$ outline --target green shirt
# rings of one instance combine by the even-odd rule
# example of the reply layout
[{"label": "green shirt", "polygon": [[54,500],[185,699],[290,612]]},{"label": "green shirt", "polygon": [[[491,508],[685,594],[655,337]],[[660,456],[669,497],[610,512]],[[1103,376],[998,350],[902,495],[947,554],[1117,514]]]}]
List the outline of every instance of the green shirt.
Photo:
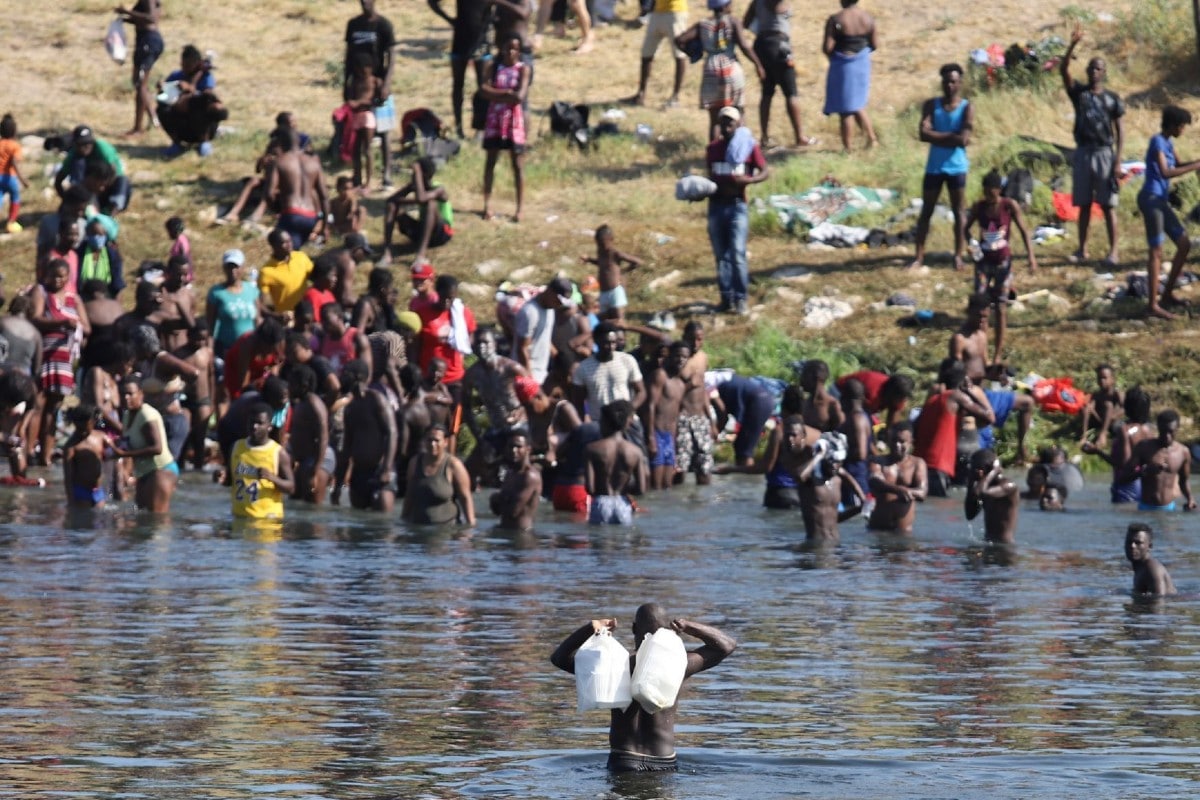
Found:
[{"label": "green shirt", "polygon": [[[101,160],[110,164],[118,177],[125,175],[123,163],[115,147],[107,141],[100,139],[95,139],[93,151],[87,160]],[[73,166],[79,157],[77,147],[72,147],[68,152],[59,173],[69,175]]]}]

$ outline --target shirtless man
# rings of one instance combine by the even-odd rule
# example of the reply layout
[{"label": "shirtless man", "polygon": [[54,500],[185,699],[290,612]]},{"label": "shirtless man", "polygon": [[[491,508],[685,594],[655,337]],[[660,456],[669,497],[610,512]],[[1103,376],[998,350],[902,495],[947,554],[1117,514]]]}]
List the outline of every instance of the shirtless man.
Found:
[{"label": "shirtless man", "polygon": [[683,397],[687,387],[680,375],[692,352],[686,342],[674,342],[666,362],[651,374],[645,420],[647,452],[650,458],[650,489],[668,489],[672,486],[676,462],[676,447],[675,438]]},{"label": "shirtless man", "polygon": [[298,132],[292,128],[277,128],[271,136],[280,143],[280,152],[267,178],[266,197],[280,211],[275,230],[285,231],[291,237],[293,249],[298,250],[306,243],[324,232],[325,223],[329,210],[324,180],[319,158],[300,150]]},{"label": "shirtless man", "polygon": [[973,520],[982,510],[984,514],[985,540],[994,543],[1010,543],[1014,541],[1020,501],[1019,487],[1005,476],[1000,463],[993,450],[985,448],[975,452],[971,457],[967,491],[964,503],[964,510],[967,520]]},{"label": "shirtless man", "polygon": [[[840,538],[838,523],[846,520],[861,512],[865,501],[865,491],[843,467],[831,449],[829,440],[823,437],[806,448],[795,477],[799,486],[800,508],[808,541],[836,544]],[[842,488],[843,482],[848,482],[858,502],[844,511],[839,511],[843,493]]]},{"label": "shirtless man", "polygon": [[871,463],[870,486],[876,498],[876,504],[869,518],[868,527],[874,530],[889,531],[904,534],[911,534],[916,511],[916,503],[926,500],[928,488],[926,463],[913,454],[913,428],[908,422],[900,422],[888,429],[889,455],[884,461]]},{"label": "shirtless man", "polygon": [[[859,487],[865,491],[868,486],[871,472],[870,467],[874,451],[874,442],[871,418],[864,407],[864,387],[860,381],[853,379],[843,385],[840,401],[840,406],[843,412],[844,421],[838,429],[847,439],[847,455],[842,467],[854,477]],[[849,484],[844,484],[842,502],[848,508],[853,501],[852,490]]]},{"label": "shirtless man", "polygon": [[1151,398],[1139,385],[1125,393],[1123,405],[1125,419],[1112,425],[1112,439],[1110,452],[1106,453],[1095,444],[1086,441],[1081,447],[1082,453],[1098,455],[1113,468],[1113,481],[1110,488],[1111,502],[1115,504],[1140,502],[1141,498],[1141,480],[1137,475],[1127,481],[1123,477],[1125,465],[1131,459],[1134,448],[1141,442],[1152,437],[1154,433],[1150,426]]},{"label": "shirtless man", "polygon": [[399,371],[399,380],[404,391],[402,408],[396,414],[398,442],[396,472],[398,480],[403,482],[398,486],[398,496],[407,496],[408,463],[419,454],[427,432],[432,425],[440,424],[445,428],[445,420],[434,420],[435,407],[427,403],[428,396],[422,384],[420,370],[414,363],[407,363]]},{"label": "shirtless man", "polygon": [[1152,547],[1152,529],[1144,523],[1133,523],[1128,526],[1125,538],[1125,554],[1134,573],[1132,589],[1134,595],[1158,597],[1177,594],[1177,590],[1166,568],[1150,554]]},{"label": "shirtless man", "polygon": [[1177,499],[1181,494],[1184,499],[1184,510],[1191,511],[1197,507],[1189,486],[1190,468],[1190,453],[1188,448],[1176,439],[1180,421],[1178,413],[1171,408],[1159,413],[1156,419],[1158,434],[1156,438],[1143,440],[1134,447],[1130,458],[1123,468],[1122,476],[1125,481],[1141,476],[1141,499],[1138,505],[1140,511],[1176,511]]},{"label": "shirtless man", "polygon": [[647,462],[640,448],[625,439],[625,433],[633,416],[633,406],[628,400],[617,400],[601,408],[601,439],[586,446],[587,469],[585,486],[592,499],[589,520],[590,524],[611,524],[632,525],[634,506],[626,493],[641,494],[647,485]]},{"label": "shirtless man", "polygon": [[185,347],[189,339],[188,332],[196,323],[194,291],[184,281],[187,266],[186,261],[181,262],[173,259],[166,265],[162,287],[163,293],[159,307],[157,324],[164,348],[171,352]]},{"label": "shirtless man", "polygon": [[799,379],[800,386],[806,395],[802,412],[806,425],[822,432],[832,431],[840,428],[845,421],[845,414],[838,401],[827,392],[827,384],[829,377],[829,369],[827,364],[819,359],[804,362]]},{"label": "shirtless man", "polygon": [[213,394],[216,386],[215,359],[209,336],[206,320],[201,319],[192,327],[187,330],[187,344],[173,353],[175,357],[195,368],[197,377],[188,389],[186,397],[182,398],[183,406],[188,411],[190,422],[189,441],[191,445],[193,465],[196,470],[202,469],[205,463],[206,436],[213,410]]},{"label": "shirtless man", "polygon": [[[1000,378],[1004,376],[1004,366],[999,363],[987,364],[988,336],[987,332],[989,301],[987,294],[975,294],[968,299],[967,318],[962,327],[950,338],[949,357],[963,362],[968,378],[977,385],[981,385],[985,378]],[[1016,412],[1018,425],[1017,464],[1023,464],[1030,461],[1025,449],[1025,442],[1035,405],[1032,396],[1009,389],[983,391],[995,415],[994,428],[1002,428],[1010,413]],[[995,437],[993,433],[980,430],[980,443],[982,447],[991,447]]]},{"label": "shirtless man", "polygon": [[293,406],[290,425],[289,447],[291,458],[295,464],[295,489],[292,496],[296,499],[322,505],[327,497],[330,481],[336,467],[336,456],[330,444],[328,411],[325,402],[317,392],[317,374],[309,365],[295,363],[288,374],[289,396]]},{"label": "shirtless man", "polygon": [[[500,452],[509,431],[524,425],[528,419],[516,392],[515,380],[528,373],[516,362],[497,354],[495,331],[484,325],[475,332],[473,350],[478,360],[465,372],[463,384],[463,404],[465,421],[478,445],[468,459],[473,478],[478,481]],[[473,411],[476,392],[480,396],[487,414],[489,427],[486,432],[482,431]]]},{"label": "shirtless man", "polygon": [[356,508],[392,512],[397,489],[394,469],[397,439],[395,419],[392,409],[382,394],[368,388],[370,374],[366,364],[357,358],[346,365],[343,372],[352,397],[344,412],[345,431],[342,451],[338,455],[335,471],[335,483],[331,500],[334,505],[340,504],[340,496],[349,470],[350,502]]},{"label": "shirtless man", "polygon": [[509,433],[505,459],[508,470],[499,490],[490,496],[490,508],[499,518],[498,528],[524,532],[532,528],[542,489],[541,471],[531,461],[532,450],[528,435],[522,431],[516,430]]},{"label": "shirtless man", "polygon": [[[677,705],[651,715],[635,701],[626,708],[611,710],[608,769],[614,772],[676,771],[675,728]],[[733,652],[738,644],[734,639],[714,627],[680,618],[672,620],[662,606],[648,602],[637,609],[632,628],[635,638],[635,654],[645,637],[662,628],[670,628],[680,634],[696,637],[704,643],[700,648],[688,652],[684,680],[695,674],[716,666]],[[572,675],[575,671],[575,653],[586,640],[601,630],[616,630],[616,619],[596,619],[582,626],[566,638],[551,655],[551,663]],[[631,673],[637,659],[635,655],[630,658]]]},{"label": "shirtless man", "polygon": [[450,429],[450,413],[455,404],[453,397],[443,381],[447,368],[447,362],[443,359],[436,357],[429,362],[429,369],[422,382],[423,401],[428,407],[432,423],[441,424]]},{"label": "shirtless man", "polygon": [[708,369],[707,353],[703,352],[704,330],[700,323],[693,320],[685,325],[683,339],[691,351],[691,355],[680,372],[680,377],[685,385],[676,432],[676,472],[673,483],[682,483],[688,471],[695,472],[697,486],[710,484],[714,466],[713,450],[717,432],[710,414],[710,402],[703,378]]}]

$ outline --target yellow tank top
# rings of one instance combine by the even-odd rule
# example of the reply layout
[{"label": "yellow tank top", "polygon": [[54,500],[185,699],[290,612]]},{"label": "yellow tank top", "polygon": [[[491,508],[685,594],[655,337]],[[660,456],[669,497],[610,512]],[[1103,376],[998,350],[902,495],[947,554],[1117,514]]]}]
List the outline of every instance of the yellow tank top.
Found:
[{"label": "yellow tank top", "polygon": [[264,468],[277,475],[282,447],[272,439],[263,445],[256,447],[250,446],[247,439],[241,439],[235,445],[231,459],[232,476],[231,499],[233,514],[238,517],[257,519],[283,519],[283,495],[273,482],[258,478],[258,469]]},{"label": "yellow tank top", "polygon": [[139,449],[149,446],[149,440],[144,433],[144,426],[148,423],[157,429],[158,440],[161,444],[161,450],[157,455],[137,457],[133,461],[134,474],[138,479],[157,471],[168,467],[175,462],[169,450],[164,421],[160,413],[148,403],[144,403],[132,418],[126,410],[123,421],[130,449]]}]

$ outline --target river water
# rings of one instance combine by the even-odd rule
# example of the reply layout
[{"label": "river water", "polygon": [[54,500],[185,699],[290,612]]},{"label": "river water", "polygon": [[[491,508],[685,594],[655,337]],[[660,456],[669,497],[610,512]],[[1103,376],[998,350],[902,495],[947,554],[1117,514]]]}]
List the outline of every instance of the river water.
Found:
[{"label": "river water", "polygon": [[[1113,509],[1099,484],[1071,497],[1072,511],[1059,516],[1024,507],[1014,550],[989,550],[961,515],[961,498],[926,502],[910,541],[868,534],[858,519],[843,525],[841,545],[821,553],[805,550],[799,516],[760,509],[761,481],[742,476],[649,498],[634,529],[590,528],[544,510],[534,535],[495,534],[485,512],[476,530],[411,530],[368,513],[290,506],[283,532],[233,526],[222,490],[188,473],[169,521],[111,509],[94,519],[64,519],[60,489],[4,490],[0,504],[0,796],[27,798],[867,798],[1194,797],[1200,792],[1200,550],[1193,518]],[[612,778],[605,771],[607,712],[576,713],[573,679],[549,665],[549,653],[564,636],[591,617],[616,616],[624,645],[635,607],[653,599],[675,614],[718,625],[740,642],[726,663],[689,681],[680,704],[679,774]],[[1122,548],[1124,527],[1138,517],[1156,526],[1155,553],[1169,566],[1182,594],[1157,604],[1134,604]]]}]

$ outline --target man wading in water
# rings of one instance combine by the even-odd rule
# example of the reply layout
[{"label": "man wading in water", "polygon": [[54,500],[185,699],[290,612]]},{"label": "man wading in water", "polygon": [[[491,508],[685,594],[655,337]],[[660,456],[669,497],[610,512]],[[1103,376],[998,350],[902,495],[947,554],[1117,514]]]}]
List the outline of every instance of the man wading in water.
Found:
[{"label": "man wading in water", "polygon": [[[677,769],[674,728],[677,705],[651,715],[636,700],[625,709],[611,710],[608,769],[615,772],[672,771]],[[736,649],[736,641],[714,627],[680,618],[671,620],[665,610],[656,603],[647,603],[637,609],[632,629],[635,636],[635,650],[647,636],[662,628],[670,628],[678,633],[698,637],[704,644],[700,648],[688,652],[685,679],[717,665]],[[615,630],[616,619],[595,619],[582,626],[565,639],[552,654],[551,661],[555,666],[571,674],[575,673],[575,653],[593,634],[605,629]],[[631,673],[636,657],[630,658]]]}]

